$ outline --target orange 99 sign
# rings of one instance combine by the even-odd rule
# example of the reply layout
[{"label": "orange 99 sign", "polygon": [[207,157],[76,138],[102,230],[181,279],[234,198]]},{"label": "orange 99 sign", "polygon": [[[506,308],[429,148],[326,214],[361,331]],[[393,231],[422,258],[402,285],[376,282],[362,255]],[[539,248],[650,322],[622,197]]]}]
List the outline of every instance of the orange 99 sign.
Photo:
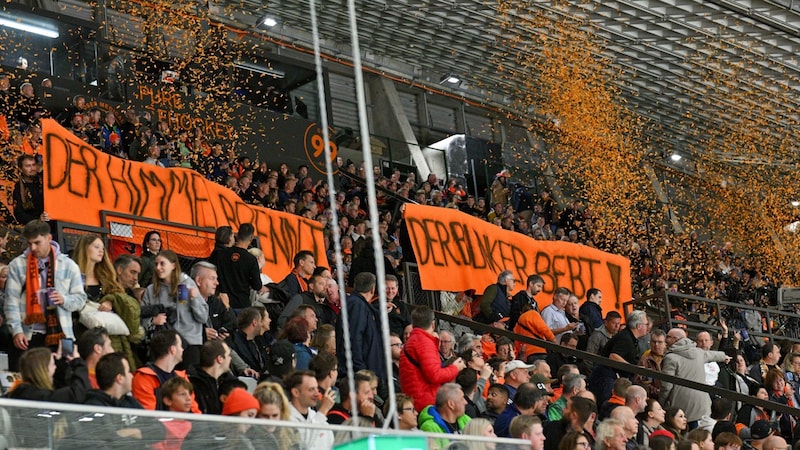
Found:
[{"label": "orange 99 sign", "polygon": [[[324,146],[324,141],[321,127],[316,123],[312,123],[306,129],[304,135],[304,148],[308,160],[317,171],[324,174],[326,173],[326,166]],[[334,133],[333,129],[329,127],[329,142],[331,163],[334,163],[337,156],[337,146],[332,140]],[[334,166],[334,173],[338,172],[338,168]]]}]

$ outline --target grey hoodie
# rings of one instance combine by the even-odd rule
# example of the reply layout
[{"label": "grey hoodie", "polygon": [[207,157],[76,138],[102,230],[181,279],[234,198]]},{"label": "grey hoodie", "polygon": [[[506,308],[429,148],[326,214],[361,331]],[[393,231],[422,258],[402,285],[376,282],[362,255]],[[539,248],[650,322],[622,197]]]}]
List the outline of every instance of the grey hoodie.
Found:
[{"label": "grey hoodie", "polygon": [[[724,361],[726,356],[723,352],[715,351],[707,351],[697,348],[695,342],[687,338],[683,338],[672,345],[662,360],[662,373],[702,383],[705,379],[705,371],[704,364],[708,362],[717,362]],[[684,411],[688,422],[698,421],[704,416],[710,416],[711,410],[711,398],[707,392],[697,390],[667,382],[662,380],[660,396],[660,401],[664,407],[673,406],[679,407]]]}]

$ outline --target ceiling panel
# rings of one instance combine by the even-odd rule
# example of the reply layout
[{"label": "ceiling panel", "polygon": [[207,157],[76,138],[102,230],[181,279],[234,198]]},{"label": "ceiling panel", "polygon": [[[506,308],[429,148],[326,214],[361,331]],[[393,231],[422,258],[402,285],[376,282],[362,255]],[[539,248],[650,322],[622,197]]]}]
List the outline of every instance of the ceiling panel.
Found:
[{"label": "ceiling panel", "polygon": [[[800,2],[788,0],[572,0],[566,8],[563,1],[517,0],[509,14],[515,27],[501,27],[500,2],[476,0],[438,1],[423,0],[355,1],[363,63],[444,90],[438,81],[445,73],[456,72],[465,82],[450,89],[456,94],[503,109],[509,108],[510,100],[528,95],[507,73],[524,70],[513,56],[519,53],[531,58],[541,57],[539,45],[542,39],[561,40],[554,27],[534,27],[526,18],[546,16],[555,21],[571,21],[603,45],[586,49],[610,62],[608,72],[617,75],[613,81],[626,106],[651,121],[652,139],[682,146],[704,133],[695,131],[722,119],[736,121],[755,105],[737,99],[744,98],[771,107],[772,125],[777,130],[783,118],[795,115],[800,108]],[[264,10],[279,17],[280,25],[267,34],[311,47],[311,25],[307,2],[293,0],[235,1],[225,4],[229,8]],[[351,50],[347,0],[327,0],[318,4],[323,52],[346,57]],[[723,86],[719,81],[734,77],[734,82]],[[526,78],[537,79],[537,74],[526,74]],[[729,114],[720,116],[719,109],[727,110]]]}]

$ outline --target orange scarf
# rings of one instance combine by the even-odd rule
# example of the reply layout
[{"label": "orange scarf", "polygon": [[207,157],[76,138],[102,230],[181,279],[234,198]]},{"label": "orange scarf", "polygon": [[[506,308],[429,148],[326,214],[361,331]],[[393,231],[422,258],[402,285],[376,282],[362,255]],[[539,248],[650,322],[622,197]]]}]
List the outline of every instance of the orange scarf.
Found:
[{"label": "orange scarf", "polygon": [[[65,337],[58,318],[57,306],[47,306],[45,311],[42,311],[42,306],[39,301],[38,293],[41,288],[41,282],[38,265],[38,259],[32,252],[28,254],[28,263],[26,281],[26,315],[25,324],[27,325],[44,323],[46,328],[45,335],[45,346],[56,347],[60,340]],[[55,250],[51,249],[49,256],[49,263],[47,267],[46,280],[46,288],[54,288],[55,260]]]},{"label": "orange scarf", "polygon": [[307,292],[308,290],[308,281],[301,277],[296,269],[292,271],[298,281],[300,292]]},{"label": "orange scarf", "polygon": [[[31,251],[27,257],[26,292],[26,313],[25,324],[28,325],[39,323],[45,323],[45,316],[38,298],[38,293],[41,287],[41,280],[38,267],[38,259]],[[53,278],[54,268],[54,263],[53,253],[51,249],[50,256],[50,263],[47,276],[49,285]]]}]

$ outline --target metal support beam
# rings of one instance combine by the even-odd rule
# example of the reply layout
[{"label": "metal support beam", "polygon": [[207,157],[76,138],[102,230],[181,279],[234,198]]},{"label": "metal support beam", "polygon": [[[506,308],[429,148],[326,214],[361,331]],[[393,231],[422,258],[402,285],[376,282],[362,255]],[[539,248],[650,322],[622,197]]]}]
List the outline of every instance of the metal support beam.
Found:
[{"label": "metal support beam", "polygon": [[370,77],[366,82],[371,99],[372,109],[373,129],[374,133],[380,136],[385,136],[392,140],[393,150],[397,141],[401,145],[406,145],[409,153],[422,179],[426,179],[430,172],[434,171],[439,175],[447,174],[443,160],[440,167],[432,168],[425,157],[403,108],[397,91],[392,81],[382,77]]}]

